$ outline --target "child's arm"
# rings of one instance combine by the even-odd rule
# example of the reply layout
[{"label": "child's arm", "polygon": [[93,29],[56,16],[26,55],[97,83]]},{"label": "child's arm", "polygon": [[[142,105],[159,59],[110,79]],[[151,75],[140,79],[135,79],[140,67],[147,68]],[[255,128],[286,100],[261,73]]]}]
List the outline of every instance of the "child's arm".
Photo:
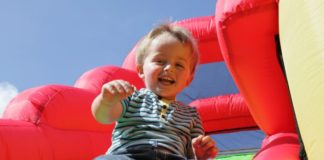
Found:
[{"label": "child's arm", "polygon": [[103,85],[101,92],[94,100],[91,107],[92,113],[96,120],[101,123],[104,124],[109,124],[115,122],[121,115],[123,111],[123,108],[120,101],[131,95],[134,91],[134,86],[130,85],[127,81],[119,80],[114,80]]},{"label": "child's arm", "polygon": [[211,158],[215,158],[218,152],[218,148],[216,146],[215,148],[215,143],[210,136],[200,135],[192,140],[192,144],[194,152],[198,160],[205,160]]}]

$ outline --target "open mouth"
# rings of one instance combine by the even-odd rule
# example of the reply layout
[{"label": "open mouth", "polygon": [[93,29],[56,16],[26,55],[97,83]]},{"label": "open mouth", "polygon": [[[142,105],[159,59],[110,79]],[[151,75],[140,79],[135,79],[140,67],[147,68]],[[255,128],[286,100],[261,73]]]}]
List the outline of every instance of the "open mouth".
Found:
[{"label": "open mouth", "polygon": [[175,80],[172,79],[167,77],[160,77],[162,78],[158,78],[158,81],[163,84],[166,85],[170,85],[175,83]]}]

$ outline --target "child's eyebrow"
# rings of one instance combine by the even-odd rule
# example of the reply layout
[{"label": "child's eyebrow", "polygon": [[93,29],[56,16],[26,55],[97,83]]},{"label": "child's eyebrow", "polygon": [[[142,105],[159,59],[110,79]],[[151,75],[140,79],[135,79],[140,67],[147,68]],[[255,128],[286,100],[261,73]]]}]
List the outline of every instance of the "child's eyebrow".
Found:
[{"label": "child's eyebrow", "polygon": [[153,56],[154,60],[156,58],[163,58],[165,56],[159,55],[155,55]]},{"label": "child's eyebrow", "polygon": [[188,60],[184,58],[179,58],[180,61],[188,62]]}]

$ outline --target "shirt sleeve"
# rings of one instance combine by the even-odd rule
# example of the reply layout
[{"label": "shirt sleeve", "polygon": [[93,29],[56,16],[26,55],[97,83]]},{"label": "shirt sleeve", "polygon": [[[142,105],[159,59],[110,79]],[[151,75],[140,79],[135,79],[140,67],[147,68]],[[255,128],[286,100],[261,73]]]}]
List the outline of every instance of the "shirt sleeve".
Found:
[{"label": "shirt sleeve", "polygon": [[[202,122],[196,108],[193,108],[195,112],[195,115],[193,117],[193,127],[191,131],[191,140],[194,138],[198,137],[200,135],[204,135],[204,130],[202,126]],[[189,141],[187,147],[187,158],[190,159],[196,159],[195,155],[193,150],[192,143],[193,142]]]},{"label": "shirt sleeve", "polygon": [[122,100],[121,99],[121,103],[123,110],[121,117],[123,117],[127,110],[127,105],[128,107],[131,101],[138,93],[137,89],[136,91],[134,91],[132,95],[127,97],[128,98],[126,98]]},{"label": "shirt sleeve", "polygon": [[193,128],[191,132],[191,137],[192,139],[199,136],[200,135],[204,135],[204,131],[205,132],[203,128],[201,119],[200,118],[199,113],[198,113],[196,108],[192,108],[196,111],[196,113],[194,117]]}]

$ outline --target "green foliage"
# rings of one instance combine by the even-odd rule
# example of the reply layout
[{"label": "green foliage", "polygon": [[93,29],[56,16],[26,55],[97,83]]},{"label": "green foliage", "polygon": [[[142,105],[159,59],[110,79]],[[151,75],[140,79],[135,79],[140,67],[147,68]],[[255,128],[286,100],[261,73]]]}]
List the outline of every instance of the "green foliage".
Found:
[{"label": "green foliage", "polygon": [[252,160],[252,159],[254,155],[255,154],[236,154],[234,155],[229,155],[216,157],[216,159],[214,160]]}]

